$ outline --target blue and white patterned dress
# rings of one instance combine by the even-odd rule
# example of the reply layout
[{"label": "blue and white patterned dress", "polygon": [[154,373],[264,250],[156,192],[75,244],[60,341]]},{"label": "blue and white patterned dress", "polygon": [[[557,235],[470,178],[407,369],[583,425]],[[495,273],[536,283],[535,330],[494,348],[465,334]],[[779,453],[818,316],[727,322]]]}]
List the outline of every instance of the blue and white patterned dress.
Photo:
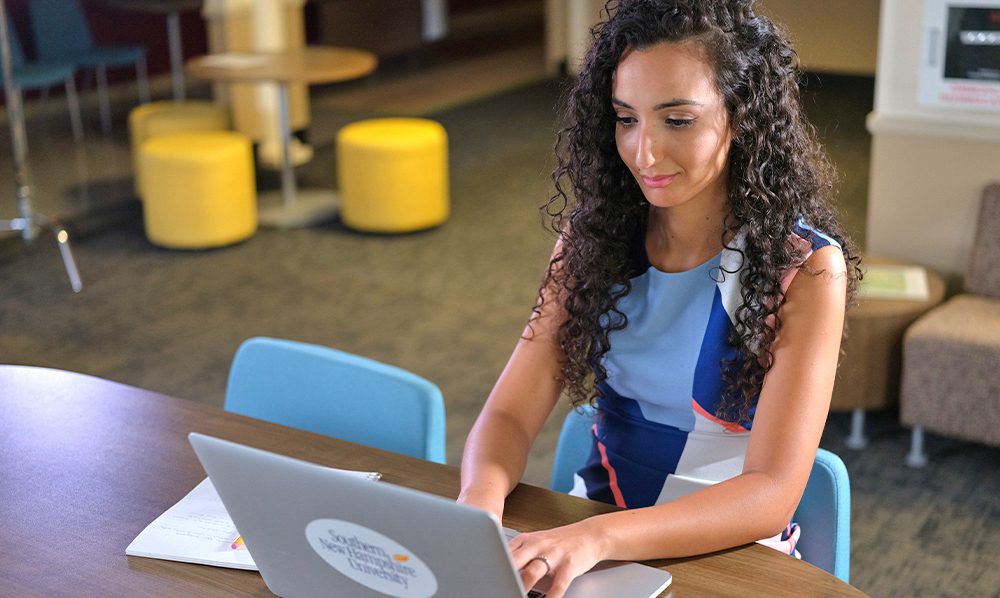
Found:
[{"label": "blue and white patterned dress", "polygon": [[[609,333],[610,349],[602,359],[608,378],[600,384],[599,417],[593,431],[593,445],[587,464],[576,473],[572,494],[631,508],[661,504],[742,473],[752,423],[744,426],[721,420],[714,415],[723,389],[721,363],[737,354],[728,341],[737,308],[742,304],[739,272],[743,257],[737,251],[725,249],[704,264],[685,272],[665,273],[650,265],[643,252],[642,273],[631,279],[632,291],[617,302],[617,309],[627,316],[627,327]],[[826,245],[840,246],[834,240],[799,222],[791,238],[808,255]],[[799,529],[793,523],[782,535],[762,542],[794,555]],[[798,270],[793,268],[781,283],[786,288]],[[742,237],[737,237],[734,247],[742,247]]]}]

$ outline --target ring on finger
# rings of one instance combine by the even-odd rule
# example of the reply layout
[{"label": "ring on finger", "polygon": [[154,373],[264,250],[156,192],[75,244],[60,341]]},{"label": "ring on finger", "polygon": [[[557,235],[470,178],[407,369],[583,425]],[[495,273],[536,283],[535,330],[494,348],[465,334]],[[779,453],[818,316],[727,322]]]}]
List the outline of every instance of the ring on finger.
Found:
[{"label": "ring on finger", "polygon": [[532,560],[528,562],[535,561],[541,561],[546,567],[546,571],[544,575],[548,575],[551,570],[551,566],[549,560],[545,555],[540,554],[530,559]]}]

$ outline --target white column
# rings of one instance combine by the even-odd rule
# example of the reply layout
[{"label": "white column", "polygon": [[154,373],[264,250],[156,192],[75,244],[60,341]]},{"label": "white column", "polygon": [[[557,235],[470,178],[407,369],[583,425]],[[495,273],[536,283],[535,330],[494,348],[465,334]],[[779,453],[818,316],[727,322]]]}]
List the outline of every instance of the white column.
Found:
[{"label": "white column", "polygon": [[590,30],[600,19],[600,14],[604,4],[604,0],[569,0],[567,16],[566,59],[567,71],[574,74],[578,72],[580,64],[591,42]]},{"label": "white column", "polygon": [[[265,52],[279,52],[287,48],[286,29],[283,25],[285,14],[285,2],[273,0],[255,0],[252,9],[251,18],[255,50]],[[279,117],[278,84],[258,84],[255,91],[257,109],[261,122],[263,136],[260,142],[263,153],[271,153],[282,144]]]}]

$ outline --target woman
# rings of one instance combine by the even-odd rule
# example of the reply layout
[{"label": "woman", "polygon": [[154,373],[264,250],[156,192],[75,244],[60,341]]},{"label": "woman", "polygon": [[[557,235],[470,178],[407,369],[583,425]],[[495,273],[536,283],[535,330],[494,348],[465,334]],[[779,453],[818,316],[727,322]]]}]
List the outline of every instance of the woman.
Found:
[{"label": "woman", "polygon": [[689,556],[759,540],[792,553],[800,530],[790,522],[809,475],[829,407],[847,303],[854,297],[858,259],[829,205],[832,170],[799,106],[797,59],[786,38],[770,21],[753,13],[750,0],[625,0],[609,2],[568,102],[566,128],[561,131],[555,195],[548,207],[559,237],[531,320],[470,434],[463,457],[460,501],[502,515],[504,499],[520,479],[531,444],[562,393],[576,405],[593,401],[599,412],[590,461],[577,473],[574,493],[628,508],[511,540],[510,547],[526,588],[546,575],[552,576],[551,598],[560,598],[571,580],[602,560],[636,560]]}]

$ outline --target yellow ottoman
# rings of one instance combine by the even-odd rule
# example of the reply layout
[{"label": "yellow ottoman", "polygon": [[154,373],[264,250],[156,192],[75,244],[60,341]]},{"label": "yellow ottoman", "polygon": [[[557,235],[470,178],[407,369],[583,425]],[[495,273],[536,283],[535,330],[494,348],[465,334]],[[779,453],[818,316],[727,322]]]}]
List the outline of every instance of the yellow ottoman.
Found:
[{"label": "yellow ottoman", "polygon": [[346,126],[339,131],[336,138],[337,168],[341,197],[341,219],[350,228],[370,232],[396,233],[414,231],[442,224],[449,214],[447,134],[439,123],[423,119],[388,118],[360,121]]},{"label": "yellow ottoman", "polygon": [[128,123],[136,194],[142,198],[141,178],[139,174],[139,150],[143,142],[153,136],[168,133],[192,132],[226,130],[231,129],[229,113],[222,105],[207,101],[158,101],[141,105],[131,110],[129,114]]},{"label": "yellow ottoman", "polygon": [[239,133],[227,131],[175,133],[154,136],[140,146],[139,172],[144,182],[143,210],[146,235],[152,243],[171,248],[196,249],[226,245],[249,238],[257,229],[256,195],[252,148],[249,138]]}]

